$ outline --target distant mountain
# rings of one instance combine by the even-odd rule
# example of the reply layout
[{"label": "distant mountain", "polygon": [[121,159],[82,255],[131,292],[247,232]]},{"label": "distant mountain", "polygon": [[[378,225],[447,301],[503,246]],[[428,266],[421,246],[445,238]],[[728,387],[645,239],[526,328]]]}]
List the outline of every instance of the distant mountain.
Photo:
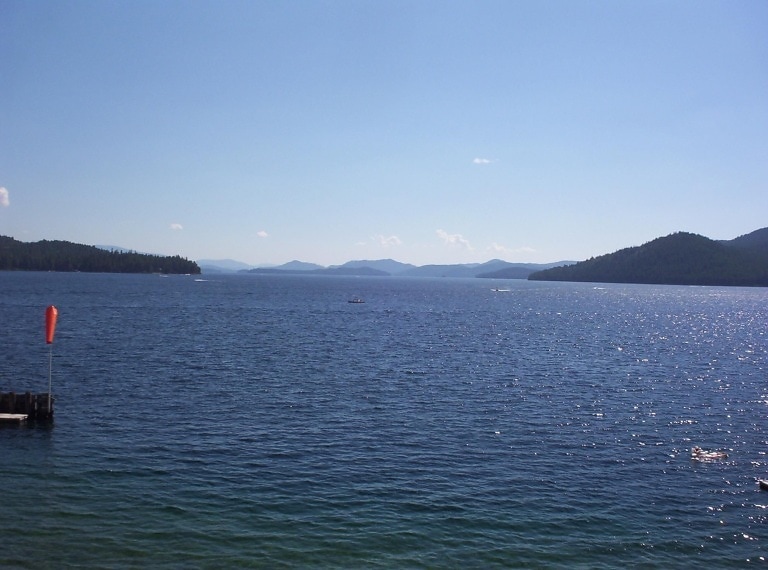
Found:
[{"label": "distant mountain", "polygon": [[560,264],[514,264],[496,259],[480,264],[433,265],[417,266],[400,262],[390,259],[380,260],[358,260],[350,261],[338,266],[324,267],[313,264],[295,261],[280,266],[267,268],[253,268],[246,271],[250,273],[272,274],[277,273],[292,273],[328,275],[395,276],[424,277],[454,277],[465,278],[484,277],[502,279],[526,279],[530,273],[545,268],[553,267]]},{"label": "distant mountain", "polygon": [[317,270],[313,272],[318,274],[337,275],[371,276],[391,276],[390,273],[380,270],[365,266],[355,267],[340,266],[336,267],[331,267]]},{"label": "distant mountain", "polygon": [[548,264],[528,264],[512,263],[497,259],[480,264],[436,265],[427,265],[406,270],[402,275],[409,276],[432,277],[486,278],[505,279],[527,279],[530,274],[536,271],[560,265],[567,262]]},{"label": "distant mountain", "polygon": [[325,267],[315,264],[295,260],[278,266],[268,267],[258,267],[242,270],[242,272],[265,274],[309,274],[326,270]]},{"label": "distant mountain", "polygon": [[200,266],[203,273],[231,273],[251,269],[253,266],[242,262],[230,259],[214,260],[198,260],[198,265]]},{"label": "distant mountain", "polygon": [[[246,271],[247,273],[260,274],[281,274],[326,275],[389,276],[389,273],[365,266],[361,267],[354,267],[338,266],[330,267],[314,266],[314,264],[307,264],[295,265],[302,262],[292,262],[292,263],[279,266],[266,268],[262,267],[254,268]],[[295,268],[296,267],[307,266],[311,268],[305,269]]]},{"label": "distant mountain", "polygon": [[275,267],[273,268],[279,270],[302,271],[312,271],[320,269],[324,269],[324,267],[316,264],[294,260],[292,261]]},{"label": "distant mountain", "polygon": [[512,263],[497,259],[493,259],[487,262],[478,264],[461,264],[410,266],[399,274],[403,276],[422,277],[486,278],[509,279],[527,279],[528,275],[535,271],[562,264],[526,264]]},{"label": "distant mountain", "polygon": [[403,263],[390,259],[385,259],[381,260],[360,260],[350,261],[338,267],[343,268],[361,268],[365,267],[384,272],[391,275],[398,275],[416,267],[414,265]]},{"label": "distant mountain", "polygon": [[486,273],[478,274],[477,277],[485,278],[506,279],[527,279],[531,274],[542,270],[565,265],[570,265],[576,263],[575,261],[561,261],[561,262],[546,264],[509,264],[505,267]]},{"label": "distant mountain", "polygon": [[681,232],[653,240],[641,246],[627,248],[568,266],[549,269],[531,274],[529,279],[533,280],[694,285],[757,286],[768,286],[768,227],[728,241],[716,241],[696,234]]},{"label": "distant mountain", "polygon": [[510,263],[496,259],[480,264],[437,265],[427,265],[419,267],[414,267],[403,274],[409,276],[430,277],[446,277],[469,278],[477,277],[482,274],[498,270],[511,265]]}]

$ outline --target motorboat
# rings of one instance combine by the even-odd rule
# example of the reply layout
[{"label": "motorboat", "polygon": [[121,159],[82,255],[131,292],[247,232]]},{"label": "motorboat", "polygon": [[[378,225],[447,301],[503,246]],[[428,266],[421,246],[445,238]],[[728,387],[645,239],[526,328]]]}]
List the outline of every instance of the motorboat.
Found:
[{"label": "motorboat", "polygon": [[691,459],[699,461],[714,461],[727,459],[728,455],[722,451],[707,451],[698,446],[694,446],[691,451]]}]

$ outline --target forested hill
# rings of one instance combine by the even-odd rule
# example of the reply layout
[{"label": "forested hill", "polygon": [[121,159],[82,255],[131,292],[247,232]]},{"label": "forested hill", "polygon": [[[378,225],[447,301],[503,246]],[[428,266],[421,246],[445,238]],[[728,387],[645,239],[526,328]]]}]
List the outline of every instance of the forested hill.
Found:
[{"label": "forested hill", "polygon": [[623,283],[737,286],[768,286],[768,227],[729,241],[717,241],[695,234],[682,232],[656,239],[641,246],[628,248],[571,265],[536,272],[528,277],[532,280]]},{"label": "forested hill", "polygon": [[109,251],[93,246],[77,244],[65,241],[51,241],[45,240],[29,243],[21,242],[9,237],[0,236],[0,270],[59,271],[65,272],[74,271],[86,272],[196,274],[200,274],[200,269],[195,262],[176,256],[162,256],[120,251]]}]

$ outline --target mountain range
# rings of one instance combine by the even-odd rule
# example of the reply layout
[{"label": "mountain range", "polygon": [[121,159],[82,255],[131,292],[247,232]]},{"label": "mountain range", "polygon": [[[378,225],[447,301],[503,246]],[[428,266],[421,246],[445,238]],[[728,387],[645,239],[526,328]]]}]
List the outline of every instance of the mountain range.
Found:
[{"label": "mountain range", "polygon": [[445,277],[540,280],[693,285],[768,286],[768,228],[763,228],[730,240],[713,240],[697,234],[679,232],[655,239],[643,245],[627,248],[579,262],[561,262],[546,264],[512,263],[497,259],[478,264],[434,265],[415,266],[390,259],[350,261],[342,265],[326,267],[296,260],[279,266],[256,268],[234,260],[201,260],[197,263],[175,256],[161,256],[142,254],[116,247],[91,246],[61,241],[20,242],[10,237],[0,236],[0,270],[29,270],[58,271],[200,273],[257,273],[380,276]]},{"label": "mountain range", "polygon": [[655,239],[643,245],[627,248],[579,262],[568,261],[546,264],[512,263],[496,259],[480,264],[434,265],[415,266],[390,259],[350,261],[342,265],[326,267],[299,261],[294,261],[275,267],[254,267],[230,260],[202,260],[198,262],[204,273],[229,272],[336,275],[487,278],[626,283],[701,285],[768,286],[768,227],[728,240],[713,240],[697,234],[679,232]]},{"label": "mountain range", "polygon": [[330,275],[384,276],[429,277],[460,277],[471,278],[475,277],[527,279],[534,272],[571,263],[567,261],[545,264],[512,263],[496,259],[480,264],[432,265],[417,266],[389,259],[379,260],[353,260],[337,266],[324,266],[298,261],[292,261],[282,265],[270,267],[251,267],[245,264],[231,260],[200,260],[199,264],[204,273],[230,273],[235,272],[269,274],[307,274]]}]

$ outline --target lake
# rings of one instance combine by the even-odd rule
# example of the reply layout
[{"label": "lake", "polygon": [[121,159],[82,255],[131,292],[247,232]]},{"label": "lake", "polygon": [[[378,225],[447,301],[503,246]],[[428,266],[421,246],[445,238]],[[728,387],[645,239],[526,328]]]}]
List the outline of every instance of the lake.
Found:
[{"label": "lake", "polygon": [[[768,477],[768,293],[767,289],[554,283],[509,280],[253,275],[181,276],[0,272],[0,391],[47,391],[50,352],[44,336],[44,309],[53,303],[60,310],[51,366],[56,416],[53,425],[0,425],[0,568],[618,568],[734,568],[763,563],[768,545],[768,492],[759,490],[756,478]],[[695,445],[729,454],[723,461],[692,461],[690,451]]]}]

